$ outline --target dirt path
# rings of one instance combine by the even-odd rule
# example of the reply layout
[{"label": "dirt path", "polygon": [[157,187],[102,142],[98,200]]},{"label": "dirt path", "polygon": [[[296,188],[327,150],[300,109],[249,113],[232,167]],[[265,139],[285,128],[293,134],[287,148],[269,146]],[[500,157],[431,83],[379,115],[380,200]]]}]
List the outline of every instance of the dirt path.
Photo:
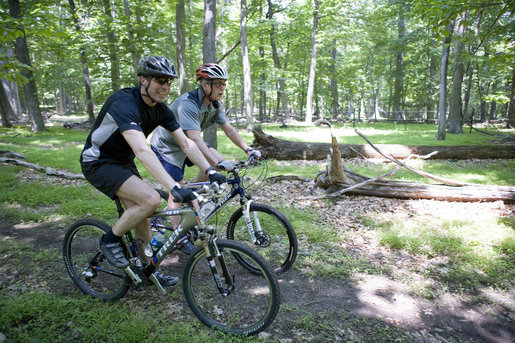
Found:
[{"label": "dirt path", "polygon": [[[298,267],[281,276],[282,308],[274,323],[262,336],[274,337],[283,342],[311,341],[316,342],[347,342],[351,340],[358,342],[394,342],[398,340],[412,342],[515,342],[514,320],[515,291],[503,292],[489,289],[481,290],[482,302],[478,301],[478,294],[459,294],[452,292],[441,294],[430,300],[412,295],[406,284],[383,274],[373,274],[354,275],[348,278],[310,278]],[[0,240],[11,240],[22,241],[36,249],[50,251],[58,257],[44,262],[39,261],[35,269],[29,260],[24,270],[15,270],[8,264],[0,265],[0,289],[15,293],[31,290],[42,290],[57,294],[78,295],[78,291],[67,276],[61,257],[61,242],[69,222],[49,222],[34,224],[15,223],[11,218],[0,218]],[[418,260],[412,256],[389,252],[369,242],[365,231],[362,236],[356,236],[355,241],[341,248],[367,256],[371,264],[387,264],[395,268],[410,268],[417,264],[429,262]],[[334,225],[358,225],[350,214],[353,206],[383,206],[400,211],[416,207],[418,203],[386,199],[368,199],[355,197],[332,205],[331,210],[340,209]],[[455,210],[475,212],[482,211],[504,211],[502,215],[513,215],[513,208],[497,204],[449,204],[428,202],[423,205],[424,211],[437,211],[437,208],[453,206]],[[282,199],[294,199],[302,194],[304,188],[294,183],[286,183],[280,186],[285,190]],[[141,306],[139,302],[144,295],[131,290],[122,301],[133,302],[135,307]],[[172,257],[172,263],[176,263],[179,270],[186,257],[180,254]],[[191,313],[184,305],[178,312],[184,316],[190,317]],[[316,205],[319,211],[329,211],[322,201]],[[4,252],[3,260],[8,260],[16,251]],[[269,192],[276,192],[277,188],[272,185]],[[301,255],[310,253],[301,248]],[[261,196],[268,197],[266,190]],[[376,336],[379,328],[382,335]],[[173,292],[181,292],[179,287]]]}]

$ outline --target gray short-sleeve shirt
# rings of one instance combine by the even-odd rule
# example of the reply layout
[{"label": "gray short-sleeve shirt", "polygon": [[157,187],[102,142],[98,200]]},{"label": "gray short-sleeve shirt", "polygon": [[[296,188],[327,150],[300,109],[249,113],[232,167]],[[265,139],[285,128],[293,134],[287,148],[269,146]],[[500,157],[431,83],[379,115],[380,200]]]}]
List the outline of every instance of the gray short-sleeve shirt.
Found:
[{"label": "gray short-sleeve shirt", "polygon": [[[178,122],[180,126],[183,130],[195,130],[202,131],[214,123],[221,125],[226,123],[227,119],[222,104],[219,102],[212,103],[207,107],[203,101],[204,95],[200,87],[190,92],[185,93],[178,97],[170,106],[170,108]],[[167,130],[159,125],[154,131],[150,140],[151,144],[166,161],[180,168],[183,168],[186,156]]]}]

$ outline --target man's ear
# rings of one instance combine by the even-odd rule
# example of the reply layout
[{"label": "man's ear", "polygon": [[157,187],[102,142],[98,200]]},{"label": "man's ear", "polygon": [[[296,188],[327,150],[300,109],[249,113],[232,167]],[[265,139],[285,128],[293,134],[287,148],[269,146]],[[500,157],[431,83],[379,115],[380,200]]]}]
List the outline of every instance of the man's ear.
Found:
[{"label": "man's ear", "polygon": [[147,78],[143,76],[140,76],[140,84],[143,86],[147,86],[149,82]]}]

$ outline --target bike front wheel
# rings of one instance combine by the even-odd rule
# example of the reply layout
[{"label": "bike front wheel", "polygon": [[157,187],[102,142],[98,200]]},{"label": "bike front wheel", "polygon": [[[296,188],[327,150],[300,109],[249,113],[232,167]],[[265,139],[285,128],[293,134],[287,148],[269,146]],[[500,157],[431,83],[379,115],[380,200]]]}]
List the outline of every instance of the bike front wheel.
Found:
[{"label": "bike front wheel", "polygon": [[115,300],[121,298],[127,291],[130,285],[128,277],[124,271],[109,264],[105,257],[97,249],[97,242],[102,235],[111,229],[107,223],[94,219],[82,219],[73,224],[68,230],[65,235],[63,243],[63,256],[66,268],[70,276],[77,287],[87,295],[104,300]]},{"label": "bike front wheel", "polygon": [[[183,273],[183,289],[185,297],[193,313],[208,327],[227,333],[238,335],[254,335],[262,331],[272,323],[280,307],[280,289],[275,275],[267,261],[254,250],[239,242],[224,240],[219,240],[215,243],[221,255],[209,260],[204,248],[197,249],[187,262]],[[235,255],[239,255],[252,262],[260,271],[261,275],[250,272],[235,259]]]},{"label": "bike front wheel", "polygon": [[[252,242],[245,218],[241,207],[232,215],[227,225],[227,239],[235,240],[243,243],[257,250],[267,260],[278,275],[288,270],[292,265],[296,259],[298,247],[298,243],[294,229],[288,219],[276,209],[268,205],[253,202],[250,206],[250,218],[253,228],[256,232],[256,236],[257,242]],[[240,261],[246,268],[255,273],[259,273],[259,269],[250,262],[241,257]]]}]

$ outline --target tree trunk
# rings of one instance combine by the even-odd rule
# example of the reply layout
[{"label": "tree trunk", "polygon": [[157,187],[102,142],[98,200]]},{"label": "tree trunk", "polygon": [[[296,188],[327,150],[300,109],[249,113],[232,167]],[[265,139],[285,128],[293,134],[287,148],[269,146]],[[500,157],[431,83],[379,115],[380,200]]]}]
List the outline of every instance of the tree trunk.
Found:
[{"label": "tree trunk", "polygon": [[[375,145],[389,156],[399,159],[403,159],[407,158],[411,155],[427,155],[436,151],[438,152],[427,159],[488,159],[492,158],[509,159],[515,158],[515,145],[469,146],[415,146],[393,145]],[[330,152],[331,144],[327,143],[298,142],[282,140],[266,134],[262,130],[260,126],[253,129],[254,141],[252,145],[260,150],[265,158],[271,158],[279,160],[325,160]],[[369,158],[383,158],[382,156],[367,145],[353,144],[340,144],[341,157],[346,158],[362,157]]]},{"label": "tree trunk", "polygon": [[427,102],[426,106],[427,116],[426,114],[427,121],[432,123],[436,118],[435,98],[434,95],[435,81],[437,73],[437,56],[432,53],[430,57],[429,70],[428,91],[427,98]]},{"label": "tree trunk", "polygon": [[464,123],[473,121],[473,117],[471,113],[469,116],[470,93],[471,94],[472,87],[473,73],[473,69],[474,67],[472,61],[471,61],[468,66],[467,74],[468,78],[465,92],[464,100],[463,115],[463,119]]},{"label": "tree trunk", "polygon": [[463,134],[463,130],[462,128],[463,124],[462,101],[462,89],[464,70],[464,65],[461,57],[464,48],[463,37],[465,33],[465,22],[468,16],[467,12],[462,13],[464,14],[459,15],[456,21],[454,31],[455,35],[454,60],[452,90],[450,100],[448,123],[448,127],[447,132],[454,134]]},{"label": "tree trunk", "polygon": [[318,21],[318,17],[319,5],[318,0],[313,0],[313,15],[312,38],[312,49],[311,56],[310,69],[308,81],[308,86],[306,100],[306,114],[305,122],[308,126],[312,123],[313,111],[313,106],[312,104],[316,73],[317,53],[317,43]]},{"label": "tree trunk", "polygon": [[[267,100],[266,83],[266,79],[265,68],[261,68],[261,71],[262,70],[260,79],[261,85],[259,92],[260,96],[259,107],[259,115],[261,119],[261,122],[264,122],[267,114]],[[259,53],[261,58],[264,59],[265,54],[264,53],[264,47],[260,45],[259,49]]]},{"label": "tree trunk", "polygon": [[508,114],[508,124],[511,128],[515,128],[515,67],[513,67],[512,70],[511,91],[509,107]]},{"label": "tree trunk", "polygon": [[[495,100],[491,102],[490,114],[489,115],[489,120],[493,120],[497,119],[496,112],[497,105]],[[492,85],[492,87],[491,94],[495,94],[497,86],[497,82],[495,80]]]},{"label": "tree trunk", "polygon": [[[85,91],[86,111],[87,111],[89,122],[93,123],[95,119],[94,112],[94,106],[91,89],[90,82],[90,77],[86,49],[82,40],[80,50],[80,58],[83,71],[83,76]],[[75,29],[80,34],[81,29],[76,11],[74,0],[69,0],[70,9],[74,21]]]},{"label": "tree trunk", "polygon": [[[128,47],[130,52],[134,73],[134,77],[135,85],[139,85],[139,81],[140,79],[137,73],[138,66],[140,58],[140,54],[139,54],[135,43],[136,43],[135,33],[134,27],[132,23],[132,19],[133,15],[131,10],[129,0],[124,0],[124,13],[126,22],[128,37]],[[140,16],[138,14],[135,16],[137,21],[139,21]]]},{"label": "tree trunk", "polygon": [[185,17],[185,0],[178,0],[176,7],[176,29],[177,41],[176,48],[177,60],[179,75],[179,90],[181,95],[187,92],[191,89],[189,84],[187,74],[186,72],[187,68],[185,51],[186,53],[186,44]]},{"label": "tree trunk", "polygon": [[[272,60],[273,58],[275,69],[282,70],[281,64],[278,56],[277,49],[275,42],[275,24],[273,20],[273,14],[274,14],[272,1],[268,0],[268,12],[267,17],[271,24],[270,38],[272,53]],[[284,123],[290,123],[291,119],[289,110],[286,95],[285,84],[283,78],[279,77],[278,81],[279,85],[279,89],[278,94],[282,102],[283,109],[284,115]]]},{"label": "tree trunk", "polygon": [[[216,62],[216,43],[215,39],[216,27],[216,0],[205,0],[204,13],[203,38],[203,63],[212,63]],[[212,125],[203,130],[203,138],[206,143],[217,149],[217,125]]]},{"label": "tree trunk", "polygon": [[247,0],[241,0],[240,34],[242,57],[243,79],[243,97],[244,109],[246,117],[247,123],[246,128],[249,133],[253,127],[253,107],[252,100],[251,77],[251,66],[250,66],[246,27],[247,23]]},{"label": "tree trunk", "polygon": [[397,53],[395,73],[395,79],[393,104],[394,120],[399,120],[403,117],[401,116],[402,110],[402,103],[403,81],[403,52],[405,29],[405,25],[402,6],[399,11],[398,26],[398,42],[399,50]]},{"label": "tree trunk", "polygon": [[8,94],[9,89],[8,88],[8,81],[3,77],[0,81],[0,115],[1,119],[2,127],[7,128],[13,127],[9,119],[9,113],[13,111],[12,105],[10,101],[10,98]]},{"label": "tree trunk", "polygon": [[113,27],[114,27],[114,23],[113,12],[110,0],[103,0],[104,9],[106,17],[106,23],[105,27],[106,31],[108,44],[110,65],[111,79],[112,91],[115,92],[120,89],[120,71],[119,62],[117,41],[117,37]]},{"label": "tree trunk", "polygon": [[[33,79],[32,65],[27,44],[25,31],[23,27],[21,26],[17,28],[22,32],[20,37],[16,38],[15,45],[15,53],[19,62],[29,67],[27,68],[23,68],[21,72],[22,76],[26,78],[27,82],[23,87],[23,95],[24,95],[28,113],[31,119],[31,130],[39,132],[44,131],[48,131],[45,126],[40,108],[36,84],[34,78]],[[9,0],[10,14],[11,17],[18,20],[21,18],[21,12],[19,0]]]},{"label": "tree trunk", "polygon": [[447,92],[447,72],[448,68],[449,46],[451,40],[451,36],[452,24],[449,24],[447,28],[448,35],[443,38],[442,47],[441,61],[440,66],[440,84],[439,89],[440,93],[439,98],[439,111],[438,130],[436,140],[446,140],[446,116],[447,108],[446,110]]},{"label": "tree trunk", "polygon": [[338,84],[336,78],[338,74],[336,71],[336,67],[337,63],[336,58],[336,40],[333,40],[333,47],[331,50],[331,63],[330,70],[331,68],[330,85],[331,92],[332,108],[332,113],[331,118],[335,119],[339,117],[339,112],[340,108],[339,101]]}]

